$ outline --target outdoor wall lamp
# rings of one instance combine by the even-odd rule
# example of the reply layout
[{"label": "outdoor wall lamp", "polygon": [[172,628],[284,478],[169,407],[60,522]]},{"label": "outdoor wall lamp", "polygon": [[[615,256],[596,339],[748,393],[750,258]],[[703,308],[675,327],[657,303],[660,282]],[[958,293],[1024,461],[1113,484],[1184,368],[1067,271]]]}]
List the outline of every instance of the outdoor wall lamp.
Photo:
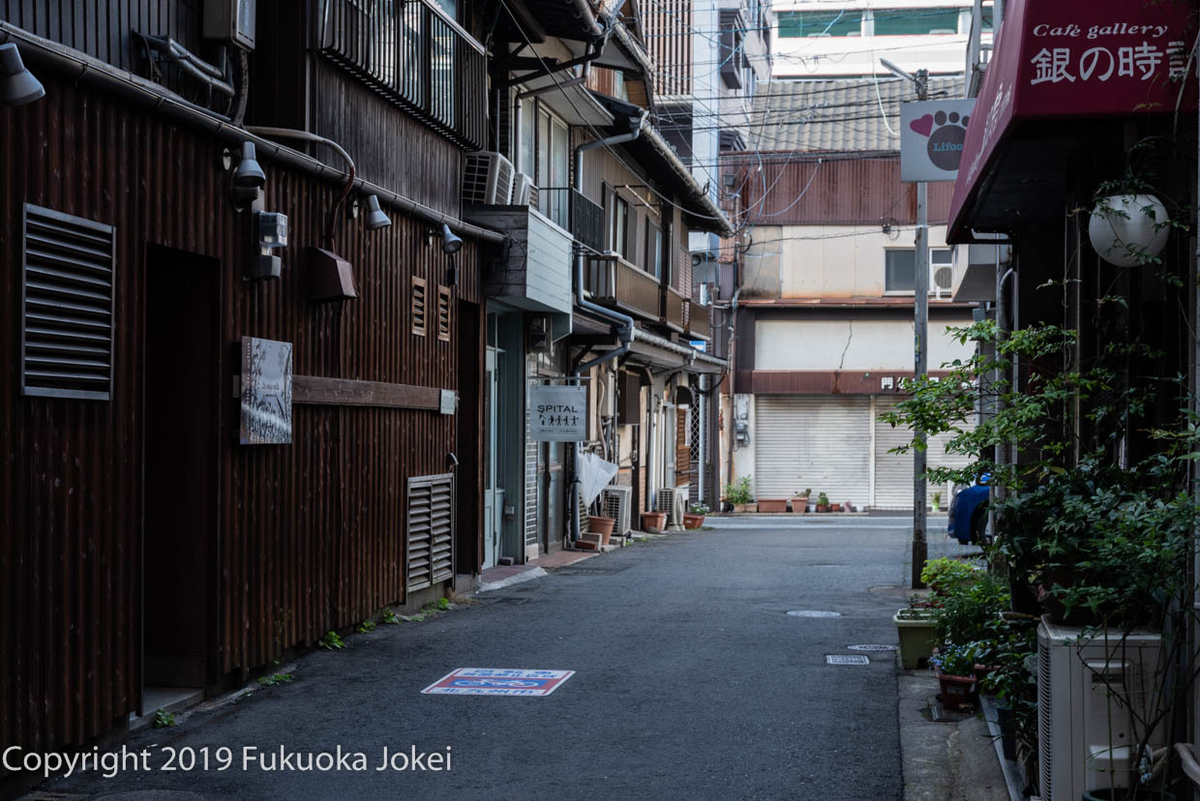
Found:
[{"label": "outdoor wall lamp", "polygon": [[0,46],[0,101],[7,106],[13,107],[27,104],[42,98],[45,94],[44,86],[29,71],[24,65],[16,44],[9,43]]},{"label": "outdoor wall lamp", "polygon": [[457,253],[463,246],[463,240],[452,231],[447,224],[443,223],[441,229],[441,236],[442,242],[441,247],[444,253],[451,255]]},{"label": "outdoor wall lamp", "polygon": [[1090,215],[1088,234],[1091,245],[1102,259],[1116,266],[1127,267],[1144,265],[1162,252],[1169,234],[1169,215],[1163,203],[1156,196],[1143,194],[1112,195],[1102,199]]},{"label": "outdoor wall lamp", "polygon": [[367,213],[366,226],[368,230],[378,230],[389,226],[393,223],[388,216],[382,211],[378,198],[374,193],[367,197]]},{"label": "outdoor wall lamp", "polygon": [[264,186],[266,182],[266,176],[256,159],[255,145],[251,142],[247,141],[242,143],[241,157],[234,175],[234,185],[239,189],[258,189]]}]

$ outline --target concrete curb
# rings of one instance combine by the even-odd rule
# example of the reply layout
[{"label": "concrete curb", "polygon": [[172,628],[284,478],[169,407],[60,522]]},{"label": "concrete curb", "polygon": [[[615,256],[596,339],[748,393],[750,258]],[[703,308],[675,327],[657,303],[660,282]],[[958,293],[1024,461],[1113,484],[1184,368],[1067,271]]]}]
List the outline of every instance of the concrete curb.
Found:
[{"label": "concrete curb", "polygon": [[489,583],[481,585],[475,594],[498,590],[503,588],[535,579],[545,576],[549,574],[546,570],[540,567],[534,567],[533,569],[519,573],[496,582]]}]

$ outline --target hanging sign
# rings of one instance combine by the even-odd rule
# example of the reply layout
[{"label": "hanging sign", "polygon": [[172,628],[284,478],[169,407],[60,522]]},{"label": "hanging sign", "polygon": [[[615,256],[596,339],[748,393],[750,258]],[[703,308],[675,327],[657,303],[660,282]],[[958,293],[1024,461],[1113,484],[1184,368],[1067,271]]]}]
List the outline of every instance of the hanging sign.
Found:
[{"label": "hanging sign", "polygon": [[529,387],[530,437],[535,441],[577,442],[587,440],[587,399],[586,388],[582,386],[552,386],[535,384]]},{"label": "hanging sign", "polygon": [[901,104],[901,182],[954,181],[962,158],[967,126],[974,107],[975,99],[961,99],[907,102]]},{"label": "hanging sign", "polygon": [[290,444],[292,440],[292,343],[243,336],[242,341],[240,437],[240,444]]}]

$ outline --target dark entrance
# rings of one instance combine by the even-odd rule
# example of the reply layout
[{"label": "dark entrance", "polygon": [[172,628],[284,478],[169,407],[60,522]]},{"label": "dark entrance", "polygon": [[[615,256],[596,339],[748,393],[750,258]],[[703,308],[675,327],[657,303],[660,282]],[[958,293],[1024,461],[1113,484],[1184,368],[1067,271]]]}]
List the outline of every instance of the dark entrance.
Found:
[{"label": "dark entrance", "polygon": [[144,713],[165,705],[179,695],[162,688],[204,688],[213,676],[216,579],[217,481],[217,423],[220,381],[218,370],[218,261],[150,245],[146,252],[145,289],[143,454],[144,467],[143,596]]}]

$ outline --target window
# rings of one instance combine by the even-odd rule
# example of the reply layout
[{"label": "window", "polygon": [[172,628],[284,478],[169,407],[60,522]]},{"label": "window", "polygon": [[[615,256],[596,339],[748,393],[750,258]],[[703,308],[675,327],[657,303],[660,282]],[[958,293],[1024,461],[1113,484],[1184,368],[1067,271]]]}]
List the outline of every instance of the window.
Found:
[{"label": "window", "polygon": [[662,256],[662,237],[660,228],[647,219],[645,246],[645,270],[651,273],[657,278],[661,278]]},{"label": "window", "polygon": [[612,191],[613,208],[610,232],[609,249],[619,254],[624,258],[628,258],[628,246],[630,215],[630,211],[628,202]]},{"label": "window", "polygon": [[783,12],[778,15],[779,34],[781,38],[796,38],[834,36],[854,36],[860,34],[862,13],[858,11],[843,10],[838,12]]},{"label": "window", "polygon": [[109,400],[113,375],[113,313],[115,254],[113,227],[28,204],[24,205],[24,237],[23,241],[21,390],[23,395]]},{"label": "window", "polygon": [[[885,258],[885,292],[903,292],[912,293],[915,288],[915,251],[911,249],[888,249]],[[930,250],[929,262],[931,274],[936,276],[939,270],[950,268],[952,264],[952,251],[948,248],[935,248]],[[929,286],[932,291],[936,287],[932,279]]]},{"label": "window", "polygon": [[891,9],[877,10],[873,11],[874,21],[873,33],[877,36],[892,35],[908,35],[951,34],[958,33],[959,27],[960,10],[956,8],[943,8],[939,9]]},{"label": "window", "polygon": [[413,276],[411,280],[411,314],[412,318],[411,333],[418,336],[425,336],[427,328],[427,308],[426,283],[425,279]]},{"label": "window", "polygon": [[[534,132],[533,115],[530,110],[534,105],[531,98],[528,106],[523,106],[523,128],[526,120],[531,121],[522,134],[521,170],[531,177],[539,190],[539,210],[561,227],[569,228],[569,132],[567,126],[544,107],[537,103],[536,126],[536,140],[533,139]],[[536,149],[536,158],[532,157]]]}]

